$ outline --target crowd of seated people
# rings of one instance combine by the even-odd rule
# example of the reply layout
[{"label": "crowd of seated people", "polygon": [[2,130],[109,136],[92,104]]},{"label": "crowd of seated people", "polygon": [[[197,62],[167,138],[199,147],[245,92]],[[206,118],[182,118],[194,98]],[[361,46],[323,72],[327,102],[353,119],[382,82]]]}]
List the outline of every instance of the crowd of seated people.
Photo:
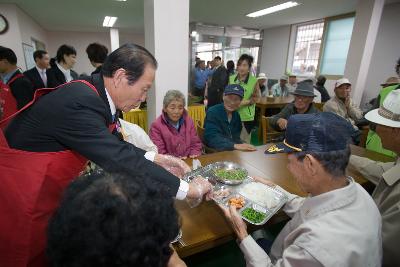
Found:
[{"label": "crowd of seated people", "polygon": [[[289,200],[283,209],[291,219],[273,242],[256,241],[247,233],[246,225],[234,208],[221,207],[223,213],[231,224],[248,266],[397,266],[400,262],[396,247],[400,232],[398,203],[400,203],[398,157],[400,141],[400,87],[398,77],[393,77],[383,84],[372,110],[364,114],[351,96],[351,81],[344,77],[336,81],[331,96],[325,87],[326,76],[298,81],[295,74],[285,75],[269,90],[265,85],[268,79],[265,73],[252,74],[253,56],[243,53],[235,65],[231,60],[226,69],[220,56],[216,56],[207,67],[205,61],[198,59],[194,73],[192,95],[202,97],[207,108],[204,124],[204,145],[197,134],[195,122],[187,115],[185,94],[178,90],[169,90],[164,97],[162,113],[152,123],[148,134],[121,120],[119,124],[123,129],[132,129],[130,134],[124,136],[125,140],[144,150],[183,159],[200,157],[203,152],[203,145],[218,151],[253,151],[257,148],[250,143],[251,132],[256,128],[256,104],[261,96],[286,97],[293,94],[294,100],[269,119],[269,126],[282,134],[283,143],[274,144],[268,153],[283,152],[288,154],[288,169],[300,187],[309,197],[303,198],[290,193],[271,182],[256,178],[256,180],[277,188],[286,194]],[[122,174],[98,172],[75,179],[64,193],[63,200],[49,223],[47,253],[49,263],[54,266],[126,266],[186,266],[169,244],[179,232],[178,216],[166,186],[147,182],[146,172],[135,174],[137,179],[130,179]],[[33,55],[36,66],[24,72],[17,67],[17,58],[12,49],[0,46],[1,101],[0,118],[9,116],[11,111],[20,109],[32,100],[37,88],[55,87],[80,78],[73,69],[77,56],[76,50],[71,45],[61,45],[52,59],[46,51],[38,50]],[[349,143],[358,144],[360,140],[360,126],[366,119],[370,124],[366,147],[394,158],[396,162],[384,163],[350,155]],[[102,74],[102,65],[107,58],[108,48],[94,42],[87,47],[88,58],[95,69],[92,74]],[[345,171],[349,163],[377,186],[371,196],[351,178],[346,176]],[[9,89],[15,100],[15,108],[11,109],[4,89]],[[395,67],[399,77],[400,58]],[[317,107],[320,101],[323,105],[323,113]]]}]

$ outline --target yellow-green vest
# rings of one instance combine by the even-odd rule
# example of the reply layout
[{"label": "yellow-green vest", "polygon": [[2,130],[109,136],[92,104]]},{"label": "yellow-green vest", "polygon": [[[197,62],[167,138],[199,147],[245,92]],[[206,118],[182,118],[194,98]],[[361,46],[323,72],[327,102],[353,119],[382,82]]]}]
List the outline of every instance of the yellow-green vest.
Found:
[{"label": "yellow-green vest", "polygon": [[[229,77],[229,84],[237,84],[241,85],[244,89],[244,95],[243,99],[245,100],[249,100],[253,94],[256,86],[257,81],[256,77],[252,75],[251,76],[250,72],[248,78],[244,81],[240,81],[237,74],[234,74]],[[252,105],[244,106],[238,109],[241,119],[241,121],[253,121],[255,116],[255,104]]]}]

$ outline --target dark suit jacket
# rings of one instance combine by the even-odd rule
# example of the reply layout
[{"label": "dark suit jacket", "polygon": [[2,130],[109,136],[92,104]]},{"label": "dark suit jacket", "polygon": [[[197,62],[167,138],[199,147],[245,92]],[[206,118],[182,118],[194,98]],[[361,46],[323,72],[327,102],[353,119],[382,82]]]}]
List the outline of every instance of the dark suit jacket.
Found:
[{"label": "dark suit jacket", "polygon": [[213,74],[212,77],[210,85],[208,88],[207,95],[208,103],[207,107],[210,107],[217,104],[221,103],[224,90],[228,82],[228,76],[226,68],[222,65],[216,69]]},{"label": "dark suit jacket", "polygon": [[129,143],[120,140],[117,135],[109,132],[108,125],[112,122],[112,117],[104,86],[102,77],[97,73],[88,79],[98,90],[100,97],[84,83],[69,83],[42,97],[29,109],[22,113],[12,120],[6,129],[5,135],[10,147],[26,151],[41,152],[52,152],[70,149],[77,152],[109,172],[122,172],[128,175],[143,171],[147,176],[168,186],[172,195],[176,196],[180,183],[178,178],[152,162],[144,158],[145,152]]},{"label": "dark suit jacket", "polygon": [[[31,82],[25,77],[21,77],[19,78],[18,78],[10,84],[9,85],[12,94],[16,100],[17,104],[17,108],[20,109],[32,100],[34,91]],[[14,78],[17,74],[21,74],[21,70],[17,70],[12,76],[10,80]]]},{"label": "dark suit jacket", "polygon": [[[43,83],[43,81],[36,67],[33,68],[28,70],[24,72],[25,77],[26,77],[31,81],[34,90],[44,88],[47,86]],[[52,79],[51,74],[49,74],[49,69],[47,69],[46,72],[47,80],[47,84],[54,84],[54,82],[50,80]]]},{"label": "dark suit jacket", "polygon": [[[51,65],[51,67],[48,71],[47,73],[48,81],[48,87],[52,88],[62,84],[66,83],[66,80],[64,75],[62,71],[54,64],[55,65]],[[76,71],[70,70],[72,78],[74,80],[78,79],[79,75],[75,72]],[[50,78],[50,83],[49,80],[49,76]]]}]

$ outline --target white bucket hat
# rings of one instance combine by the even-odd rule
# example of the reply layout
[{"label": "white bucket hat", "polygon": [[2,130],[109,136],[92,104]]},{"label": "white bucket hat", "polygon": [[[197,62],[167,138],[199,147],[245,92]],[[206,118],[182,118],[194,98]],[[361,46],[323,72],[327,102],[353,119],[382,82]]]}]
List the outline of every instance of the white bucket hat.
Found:
[{"label": "white bucket hat", "polygon": [[384,101],[382,105],[379,109],[375,109],[367,113],[365,116],[366,119],[374,123],[395,128],[400,128],[400,90],[394,90],[388,94]]},{"label": "white bucket hat", "polygon": [[267,80],[266,74],[264,73],[259,73],[258,78],[257,76],[257,80],[263,79]]}]

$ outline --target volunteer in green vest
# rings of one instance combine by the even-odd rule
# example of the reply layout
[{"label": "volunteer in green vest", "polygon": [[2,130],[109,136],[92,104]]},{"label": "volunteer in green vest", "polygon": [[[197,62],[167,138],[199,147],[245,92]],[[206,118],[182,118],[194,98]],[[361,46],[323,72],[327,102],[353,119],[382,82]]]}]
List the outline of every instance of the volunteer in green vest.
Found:
[{"label": "volunteer in green vest", "polygon": [[[396,153],[390,150],[386,149],[382,147],[381,139],[378,134],[374,130],[374,125],[370,125],[371,130],[369,130],[366,142],[366,149],[374,151],[392,157],[396,157],[397,155]],[[379,108],[382,104],[386,97],[391,91],[396,90],[400,88],[399,78],[390,76],[384,84],[381,84],[382,88],[380,92],[373,108]],[[395,69],[398,76],[400,77],[400,58],[399,58],[396,65]]]},{"label": "volunteer in green vest", "polygon": [[250,143],[251,132],[255,126],[255,104],[258,100],[260,96],[260,90],[259,86],[257,82],[257,78],[251,74],[250,70],[253,62],[253,57],[247,54],[242,54],[239,59],[237,65],[237,74],[234,74],[229,77],[229,84],[240,84],[244,89],[244,96],[238,111],[240,115],[243,126],[241,135],[241,139],[247,143]]}]

